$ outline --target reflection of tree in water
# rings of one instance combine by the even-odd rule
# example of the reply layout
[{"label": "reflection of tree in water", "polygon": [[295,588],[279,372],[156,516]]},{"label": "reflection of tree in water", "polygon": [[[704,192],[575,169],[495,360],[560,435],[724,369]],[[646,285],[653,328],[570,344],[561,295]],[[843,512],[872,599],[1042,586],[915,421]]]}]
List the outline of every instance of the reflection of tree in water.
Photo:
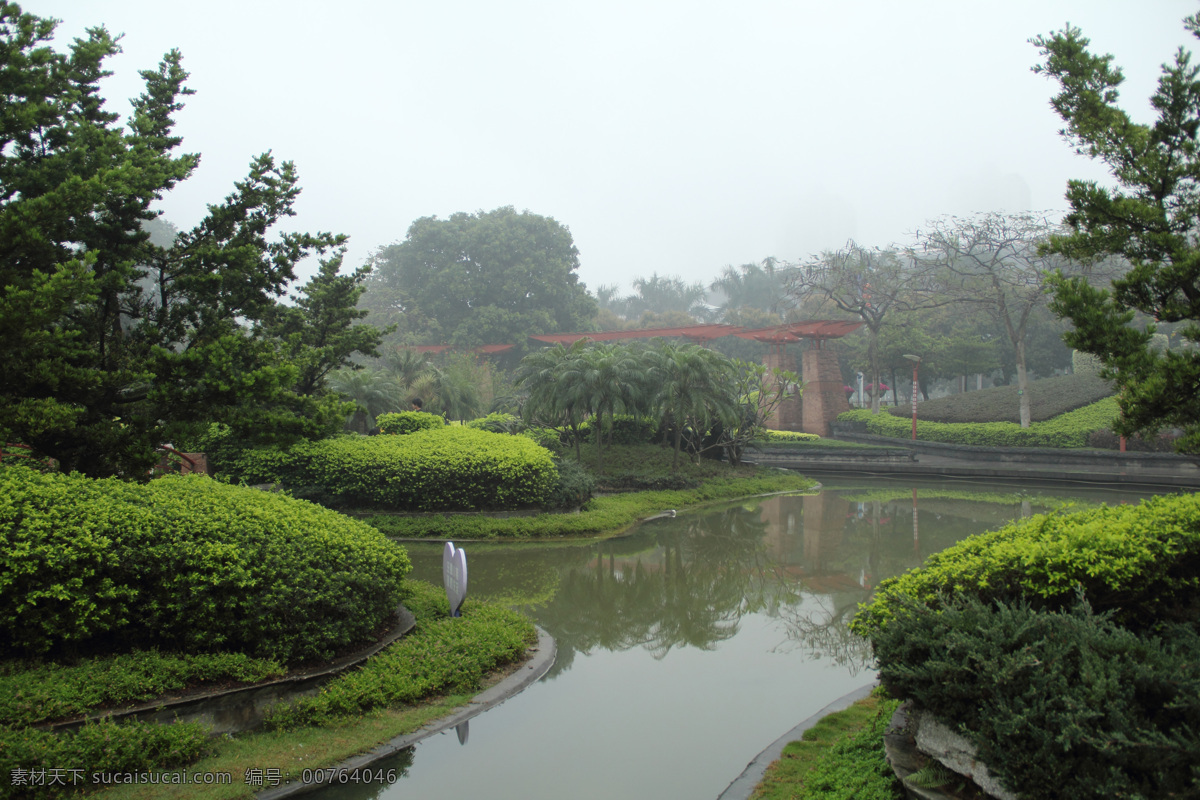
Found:
[{"label": "reflection of tree in water", "polygon": [[655,549],[620,557],[617,542],[599,544],[588,567],[568,569],[552,602],[536,613],[540,624],[556,638],[559,654],[552,675],[570,668],[575,653],[600,648],[617,651],[642,646],[660,660],[675,646],[708,649],[737,633],[740,616],[766,603],[762,589],[752,589],[752,576],[765,571],[761,543],[765,528],[756,513],[739,507],[713,513],[686,517],[644,529],[654,534]]},{"label": "reflection of tree in water", "polygon": [[872,654],[868,640],[851,632],[847,626],[857,610],[859,603],[867,598],[868,592],[864,591],[860,594],[848,593],[826,594],[805,594],[796,606],[780,609],[778,615],[785,625],[786,634],[793,647],[805,650],[813,660],[829,659],[838,665],[846,667],[853,676],[872,662]]}]

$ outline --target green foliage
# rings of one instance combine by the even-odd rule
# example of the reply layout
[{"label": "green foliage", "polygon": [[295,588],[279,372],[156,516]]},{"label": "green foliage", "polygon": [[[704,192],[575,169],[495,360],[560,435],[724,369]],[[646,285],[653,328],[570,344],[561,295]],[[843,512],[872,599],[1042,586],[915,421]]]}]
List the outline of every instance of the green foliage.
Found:
[{"label": "green foliage", "polygon": [[[959,423],[1020,422],[1016,386],[999,386],[925,401],[918,404],[918,418],[932,422]],[[1113,390],[1110,382],[1093,373],[1084,373],[1042,379],[1030,382],[1026,391],[1029,401],[1032,422],[1043,422],[1063,414],[1112,396]],[[911,404],[888,409],[888,413],[911,421]]]},{"label": "green foliage", "polygon": [[71,665],[14,661],[0,663],[0,726],[20,727],[82,715],[102,708],[148,701],[169,693],[205,685],[226,685],[231,682],[252,683],[282,676],[285,669],[276,661],[252,658],[242,653],[196,654],[188,657],[148,650],[113,656],[85,659]]},{"label": "green foliage", "polygon": [[506,433],[513,434],[523,432],[524,425],[519,416],[505,413],[491,413],[485,417],[469,421],[464,424],[468,427],[496,433]]},{"label": "green foliage", "polygon": [[406,313],[418,316],[425,322],[415,334],[418,340],[450,342],[464,346],[524,341],[529,334],[583,329],[595,311],[595,304],[578,280],[578,255],[569,230],[552,218],[505,207],[475,214],[457,213],[442,221],[435,217],[418,218],[410,227],[404,241],[380,249],[373,258],[374,275],[367,291],[401,292]]},{"label": "green foliage", "polygon": [[[268,449],[246,452],[238,463],[238,474],[250,483],[273,482],[299,489],[318,489],[324,502],[334,505],[412,511],[510,509],[538,506],[545,502],[558,478],[551,454],[526,437],[495,434],[460,426],[445,426],[439,417],[415,412],[393,416],[420,421],[431,416],[439,426],[401,436],[347,436],[297,445],[288,450]],[[381,427],[389,424],[391,415],[380,417]]]},{"label": "green foliage", "polygon": [[[1027,429],[1010,422],[968,423],[939,423],[918,419],[917,436],[918,440],[990,447],[1023,447],[1078,448],[1087,447],[1089,437],[1093,432],[1109,429],[1118,411],[1116,398],[1107,398],[1043,422],[1032,423]],[[911,437],[911,420],[887,414],[872,415],[869,410],[861,409],[843,413],[837,421],[861,424],[871,434],[907,439]]]},{"label": "green foliage", "polygon": [[579,509],[588,503],[596,490],[596,479],[589,471],[576,461],[565,459],[556,459],[555,463],[558,473],[558,479],[545,504],[547,509],[553,511]]},{"label": "green foliage", "polygon": [[[1152,433],[1167,425],[1185,429],[1177,445],[1183,452],[1200,452],[1200,405],[1195,400],[1200,377],[1200,262],[1194,227],[1200,204],[1194,185],[1200,154],[1196,146],[1197,117],[1200,113],[1200,68],[1192,64],[1190,52],[1180,47],[1171,63],[1165,64],[1151,102],[1157,117],[1151,124],[1136,123],[1117,104],[1123,75],[1110,56],[1093,55],[1079,29],[1068,26],[1058,33],[1033,39],[1045,61],[1034,69],[1058,83],[1060,90],[1051,103],[1066,125],[1063,136],[1077,152],[1104,163],[1115,182],[1115,189],[1095,181],[1069,180],[1066,196],[1072,208],[1066,219],[1072,233],[1052,239],[1048,249],[1081,260],[1094,260],[1113,253],[1133,265],[1127,275],[1112,282],[1111,290],[1092,288],[1083,279],[1056,276],[1052,309],[1075,326],[1064,338],[1069,345],[1098,357],[1119,388],[1121,416],[1115,429],[1121,434]],[[1174,330],[1183,337],[1186,346],[1159,351],[1154,345],[1155,323],[1183,323]],[[1192,35],[1200,35],[1200,14],[1183,21]]]},{"label": "green foliage", "polygon": [[410,434],[422,430],[439,430],[448,424],[445,419],[437,415],[425,412],[409,411],[380,414],[375,421],[380,433],[396,435]]},{"label": "green foliage", "polygon": [[378,708],[411,704],[431,695],[479,690],[483,677],[494,668],[523,659],[527,648],[538,640],[535,628],[522,614],[497,606],[465,602],[461,617],[449,618],[443,591],[431,585],[414,581],[410,606],[418,620],[417,628],[369,660],[361,669],[344,674],[323,687],[317,695],[276,707],[268,714],[267,727],[275,729],[291,729],[307,725],[325,725]]},{"label": "green foliage", "polygon": [[234,650],[287,662],[324,658],[339,650],[368,640],[403,598],[402,580],[410,567],[406,552],[359,522],[291,498],[217,483],[202,476],[167,476],[141,486],[110,479],[92,480],[77,474],[41,474],[22,467],[0,468],[0,654],[11,655],[159,646],[191,652]]},{"label": "green foliage", "polygon": [[994,531],[972,536],[928,558],[922,567],[880,583],[873,601],[860,609],[850,626],[855,632],[868,636],[890,625],[905,597],[936,607],[944,594],[976,596],[984,600],[1016,601],[1022,598],[1053,608],[1066,604],[1082,586],[1092,606],[1101,611],[1114,610],[1123,624],[1147,627],[1163,619],[1200,620],[1200,494],[1155,497],[1137,505],[1104,506],[1068,514],[1037,515]]},{"label": "green foliage", "polygon": [[[197,723],[162,724],[135,722],[118,723],[105,721],[86,725],[75,731],[56,733],[37,729],[0,727],[0,770],[6,778],[0,782],[0,798],[39,798],[73,795],[81,786],[90,784],[92,773],[136,773],[154,769],[181,766],[195,761],[211,749],[208,729]],[[36,786],[25,783],[29,770],[42,770],[45,777],[58,770],[65,785],[50,785],[49,777]],[[84,770],[76,785],[72,786],[72,768]]]},{"label": "green foliage", "polygon": [[980,758],[1017,795],[1044,798],[1188,796],[1200,788],[1200,635],[1192,624],[1165,626],[1156,637],[1142,637],[1117,625],[1109,615],[1097,615],[1081,600],[1062,610],[1038,609],[1023,601],[990,603],[969,595],[943,599],[936,610],[917,602],[894,603],[894,619],[871,636],[884,685],[891,694],[913,699],[918,705],[952,724],[975,744]]},{"label": "green foliage", "polygon": [[[146,84],[124,126],[100,96],[105,60],[119,52],[118,42],[103,27],[92,27],[62,54],[49,47],[56,23],[1,5],[0,82],[9,87],[0,116],[0,240],[6,244],[0,259],[0,441],[19,441],[71,468],[93,475],[145,475],[159,444],[184,438],[213,420],[229,425],[239,439],[263,443],[326,435],[354,409],[319,391],[323,371],[375,337],[367,328],[343,329],[348,296],[306,294],[298,311],[285,311],[278,300],[295,278],[295,264],[309,255],[340,260],[345,237],[289,232],[272,237],[271,228],[291,215],[299,190],[295,167],[266,153],[251,160],[248,175],[191,230],[155,243],[145,228],[159,217],[151,206],[194,171],[200,156],[177,152],[182,139],[174,134],[174,117],[190,91],[179,51],[168,52],[157,68],[140,72]],[[317,342],[318,333],[336,336],[337,342]]]}]

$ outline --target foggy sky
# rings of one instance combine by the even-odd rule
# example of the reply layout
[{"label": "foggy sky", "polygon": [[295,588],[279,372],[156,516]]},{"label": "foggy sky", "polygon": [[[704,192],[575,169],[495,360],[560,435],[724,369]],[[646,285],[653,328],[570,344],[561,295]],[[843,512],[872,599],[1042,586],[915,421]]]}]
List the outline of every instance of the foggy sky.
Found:
[{"label": "foggy sky", "polygon": [[185,151],[203,154],[198,172],[161,202],[167,219],[186,230],[245,175],[252,156],[267,150],[296,164],[303,189],[290,229],[344,233],[351,237],[347,266],[361,265],[378,247],[402,240],[413,219],[510,205],[554,218],[570,228],[581,255],[580,277],[590,289],[657,273],[708,282],[725,266],[775,257],[790,261],[855,240],[869,247],[903,241],[927,219],[951,213],[1063,209],[1067,178],[1105,178],[1104,169],[1075,154],[1057,134],[1062,125],[1048,105],[1056,85],[1030,71],[1039,55],[1027,39],[1074,24],[1126,72],[1121,104],[1141,122],[1152,120],[1147,97],[1178,46],[1200,45],[1182,28],[1182,18],[1198,9],[1193,0],[1055,0],[994,2],[821,2],[774,0],[731,2],[574,2],[563,0],[381,2],[90,0],[30,0],[23,10],[60,19],[59,46],[98,24],[125,37],[105,87],[110,109],[124,114],[141,88],[137,70],[154,68],[165,51],[179,48],[195,92],[178,118]]}]

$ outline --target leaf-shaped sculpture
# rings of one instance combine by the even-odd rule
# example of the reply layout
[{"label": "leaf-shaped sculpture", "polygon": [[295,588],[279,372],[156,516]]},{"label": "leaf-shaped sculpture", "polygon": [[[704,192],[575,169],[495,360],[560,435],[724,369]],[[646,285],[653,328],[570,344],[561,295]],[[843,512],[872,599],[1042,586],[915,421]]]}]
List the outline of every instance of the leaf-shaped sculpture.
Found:
[{"label": "leaf-shaped sculpture", "polygon": [[447,542],[443,552],[443,579],[451,617],[460,617],[460,609],[467,593],[467,567],[465,550],[455,547],[452,542]]}]

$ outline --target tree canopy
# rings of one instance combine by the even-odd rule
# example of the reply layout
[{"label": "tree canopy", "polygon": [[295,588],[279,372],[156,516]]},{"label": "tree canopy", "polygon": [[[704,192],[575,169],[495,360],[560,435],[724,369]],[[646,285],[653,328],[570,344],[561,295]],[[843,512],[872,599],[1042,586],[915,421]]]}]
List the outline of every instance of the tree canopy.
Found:
[{"label": "tree canopy", "polygon": [[[1117,253],[1133,265],[1125,276],[1113,281],[1111,290],[1091,287],[1082,279],[1059,275],[1054,282],[1053,310],[1071,320],[1075,329],[1065,337],[1070,345],[1097,356],[1119,387],[1122,416],[1115,426],[1120,433],[1152,432],[1169,424],[1185,429],[1179,448],[1200,453],[1200,317],[1200,245],[1195,224],[1200,213],[1198,133],[1200,129],[1200,68],[1191,64],[1191,53],[1180,47],[1172,63],[1165,64],[1151,103],[1158,117],[1150,124],[1135,123],[1117,104],[1123,76],[1110,55],[1094,55],[1080,30],[1069,26],[1058,33],[1033,39],[1045,60],[1033,69],[1058,83],[1060,90],[1051,103],[1067,125],[1060,133],[1079,153],[1106,164],[1116,186],[1102,186],[1095,181],[1071,180],[1066,195],[1072,209],[1065,220],[1071,232],[1053,238],[1046,249],[1083,261]],[[1183,346],[1159,351],[1152,346],[1156,322],[1177,323]],[[1200,38],[1199,14],[1186,18],[1184,27]]]},{"label": "tree canopy", "polygon": [[596,312],[596,304],[578,279],[579,256],[568,228],[551,218],[525,211],[519,213],[511,206],[474,214],[455,213],[445,220],[427,216],[412,223],[404,241],[380,249],[373,258],[373,272],[367,295],[378,290],[393,308],[412,318],[407,328],[419,339],[467,346],[521,342],[530,334],[583,330]]},{"label": "tree canopy", "polygon": [[[299,190],[295,167],[267,153],[252,159],[248,176],[194,228],[177,234],[159,223],[153,203],[193,173],[200,156],[176,152],[182,140],[173,134],[174,119],[189,91],[179,51],[170,51],[156,69],[141,72],[145,87],[122,126],[99,93],[106,59],[120,51],[117,41],[102,27],[92,28],[63,54],[49,46],[57,22],[24,13],[15,3],[0,5],[0,80],[8,97],[0,106],[0,440],[25,443],[71,470],[136,477],[154,460],[156,446],[190,435],[207,422],[224,422],[245,439],[273,440],[324,433],[340,423],[352,408],[320,390],[324,375],[352,348],[370,348],[379,337],[364,330],[331,346],[311,340],[312,313],[334,312],[335,267],[345,238],[329,234],[269,233],[275,224],[290,215]],[[309,255],[330,257],[294,312],[279,309],[298,262]],[[344,315],[325,319],[325,335],[342,335],[354,320]]]}]

